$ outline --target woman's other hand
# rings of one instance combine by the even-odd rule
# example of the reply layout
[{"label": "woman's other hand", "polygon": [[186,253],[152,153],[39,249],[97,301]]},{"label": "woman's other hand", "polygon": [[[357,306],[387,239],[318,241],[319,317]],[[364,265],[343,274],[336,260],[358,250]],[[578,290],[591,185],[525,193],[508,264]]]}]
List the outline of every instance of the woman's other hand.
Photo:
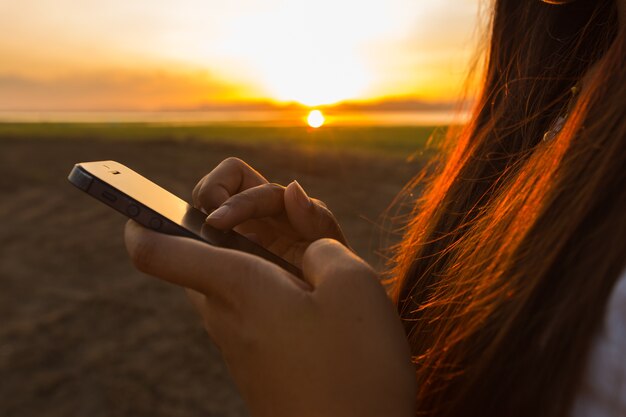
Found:
[{"label": "woman's other hand", "polygon": [[195,240],[156,233],[129,220],[125,234],[126,245],[136,267],[142,271],[187,288],[189,295],[203,319],[206,329],[220,350],[253,415],[259,417],[412,416],[415,388],[415,379],[408,346],[402,326],[393,306],[372,269],[343,245],[331,239],[318,240],[308,246],[302,256],[303,282],[276,265],[250,254],[211,246]]},{"label": "woman's other hand", "polygon": [[192,194],[194,205],[210,214],[207,220],[208,225],[224,230],[233,228],[295,265],[301,266],[303,253],[311,242],[321,238],[332,238],[346,245],[346,240],[338,223],[323,202],[309,197],[297,182],[292,182],[286,187],[268,182],[262,175],[240,159],[228,158],[222,162],[196,185]]}]

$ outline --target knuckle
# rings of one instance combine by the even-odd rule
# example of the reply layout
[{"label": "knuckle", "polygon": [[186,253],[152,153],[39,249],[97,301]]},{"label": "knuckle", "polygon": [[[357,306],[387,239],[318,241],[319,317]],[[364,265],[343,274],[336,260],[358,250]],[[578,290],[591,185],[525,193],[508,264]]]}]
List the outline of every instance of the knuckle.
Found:
[{"label": "knuckle", "polygon": [[211,184],[207,181],[205,181],[200,188],[197,193],[196,199],[200,207],[208,210],[213,208],[219,205],[219,201],[215,200],[217,199],[213,196]]},{"label": "knuckle", "polygon": [[[259,191],[259,194],[262,194],[273,199],[279,199],[282,203],[285,187],[279,184],[275,183],[269,183],[258,187]],[[271,200],[274,201],[276,200]]]},{"label": "knuckle", "polygon": [[280,193],[284,192],[285,187],[280,184],[276,183],[268,183],[261,186],[262,187],[273,192],[280,192]]},{"label": "knuckle", "polygon": [[246,164],[240,158],[232,156],[231,156],[224,159],[221,164],[239,166],[243,166],[241,165]]},{"label": "knuckle", "polygon": [[208,186],[208,181],[203,180],[197,187],[197,193],[198,198],[201,198],[206,195]]},{"label": "knuckle", "polygon": [[316,252],[330,245],[332,245],[336,244],[336,240],[329,238],[321,238],[311,243],[308,249],[309,252]]},{"label": "knuckle", "polygon": [[213,182],[215,181],[205,180],[200,186],[196,194],[197,203],[202,208],[209,210],[216,208],[224,202],[228,197],[228,191],[219,183]]},{"label": "knuckle", "polygon": [[224,168],[231,170],[235,170],[250,169],[249,165],[239,158],[231,156],[223,160],[220,164],[221,167]]},{"label": "knuckle", "polygon": [[[379,283],[378,275],[372,267],[336,240],[327,238],[323,238],[311,243],[307,251],[307,255],[318,262],[323,259],[326,260],[325,265],[323,268],[325,274],[332,274],[340,281],[350,285],[359,285],[364,281],[375,283]],[[341,251],[338,250],[337,245],[342,246]]]}]

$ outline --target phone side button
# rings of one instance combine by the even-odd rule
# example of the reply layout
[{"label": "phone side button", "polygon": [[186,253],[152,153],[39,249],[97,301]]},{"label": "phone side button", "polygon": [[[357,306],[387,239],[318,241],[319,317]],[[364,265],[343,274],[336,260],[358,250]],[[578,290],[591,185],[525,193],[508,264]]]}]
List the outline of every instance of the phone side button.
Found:
[{"label": "phone side button", "polygon": [[135,217],[138,215],[140,211],[139,207],[133,204],[129,204],[126,209],[126,213],[131,217]]},{"label": "phone side button", "polygon": [[162,220],[156,217],[154,217],[150,219],[149,224],[150,228],[157,230],[162,226]]},{"label": "phone side button", "polygon": [[117,199],[117,197],[113,194],[109,192],[105,191],[102,192],[102,197],[107,200],[111,202],[115,202]]}]

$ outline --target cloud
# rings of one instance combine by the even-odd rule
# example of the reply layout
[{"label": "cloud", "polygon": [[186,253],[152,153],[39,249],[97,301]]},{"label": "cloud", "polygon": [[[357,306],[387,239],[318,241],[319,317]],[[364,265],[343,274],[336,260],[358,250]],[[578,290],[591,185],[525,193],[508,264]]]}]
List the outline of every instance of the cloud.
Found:
[{"label": "cloud", "polygon": [[177,73],[159,69],[149,70],[132,70],[115,69],[99,71],[72,73],[51,78],[38,77],[12,73],[0,74],[0,110],[154,110],[170,107],[190,106],[209,101],[218,101],[238,97],[240,88],[217,79],[203,71],[193,71],[186,73]]},{"label": "cloud", "polygon": [[456,100],[445,101],[436,101],[422,100],[408,97],[410,98],[389,98],[370,102],[364,101],[347,101],[330,107],[337,111],[356,112],[416,112],[439,111],[451,111],[457,108],[459,104]]}]

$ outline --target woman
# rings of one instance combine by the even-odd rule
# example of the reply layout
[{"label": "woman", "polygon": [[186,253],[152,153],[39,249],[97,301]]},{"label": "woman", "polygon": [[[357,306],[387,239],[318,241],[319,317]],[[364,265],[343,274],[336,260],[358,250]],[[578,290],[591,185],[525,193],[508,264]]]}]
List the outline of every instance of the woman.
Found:
[{"label": "woman", "polygon": [[224,357],[254,416],[474,416],[562,416],[607,411],[606,415],[625,415],[626,383],[597,385],[594,374],[607,365],[616,377],[626,378],[625,360],[613,360],[601,352],[620,347],[613,332],[626,318],[605,329],[604,315],[617,311],[612,298],[624,293],[616,283],[626,267],[626,176],[626,0],[527,1],[495,0],[483,88],[471,120],[460,133],[450,133],[435,174],[416,203],[403,240],[397,250],[389,281],[391,304],[373,270],[351,252],[333,216],[321,202],[310,198],[295,181],[284,188],[270,183],[242,161],[228,158],[194,188],[194,203],[211,213],[206,222],[218,228],[238,227],[275,252],[303,267],[303,282],[275,266],[248,254],[210,247],[191,240],[157,234],[130,222],[126,230],[127,247],[138,269],[185,287]]}]

